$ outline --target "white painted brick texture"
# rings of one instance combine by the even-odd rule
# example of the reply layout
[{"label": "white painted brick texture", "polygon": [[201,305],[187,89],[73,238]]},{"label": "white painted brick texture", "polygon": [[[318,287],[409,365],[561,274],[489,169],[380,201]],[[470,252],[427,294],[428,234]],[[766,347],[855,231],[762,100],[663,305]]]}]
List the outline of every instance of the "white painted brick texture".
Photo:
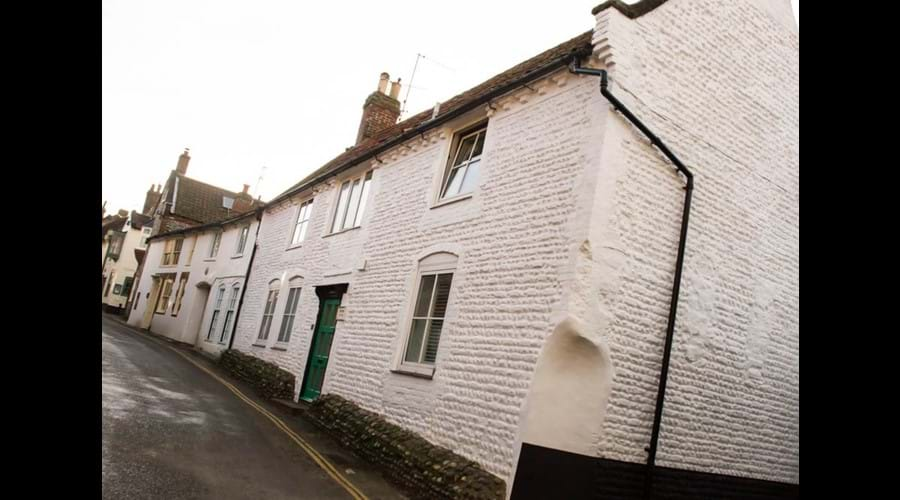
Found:
[{"label": "white painted brick texture", "polygon": [[[659,465],[788,482],[799,483],[799,34],[755,1],[671,0],[634,21],[611,9],[598,14],[599,37],[611,71],[611,90],[668,145],[695,174],[695,189],[658,457]],[[612,155],[620,164],[613,222],[626,263],[621,270],[619,291],[607,305],[614,318],[607,334],[616,373],[603,435],[597,444],[600,456],[635,462],[646,460],[674,269],[683,193],[670,163],[617,113],[613,126],[623,138]]]},{"label": "white painted brick texture", "polygon": [[[490,117],[479,188],[470,199],[432,209],[433,179],[446,163],[446,138],[389,160],[374,172],[372,192],[361,229],[323,239],[337,185],[316,196],[309,234],[301,249],[286,250],[299,197],[288,207],[273,207],[264,214],[258,250],[234,347],[274,362],[298,375],[297,391],[301,382],[318,303],[312,286],[328,283],[350,282],[349,290],[342,303],[346,308],[346,320],[338,323],[324,390],[345,396],[399,424],[486,466],[488,470],[508,480],[516,453],[519,416],[541,346],[551,331],[550,317],[560,295],[560,274],[569,261],[570,236],[567,231],[574,211],[576,182],[583,168],[584,125],[588,119],[585,102],[600,99],[593,82],[569,79],[567,86],[554,84],[543,94],[527,92],[527,104],[518,103]],[[443,327],[434,380],[422,380],[390,372],[408,326],[403,322],[414,284],[417,260],[428,247],[456,248],[460,255],[450,300],[453,311]],[[293,272],[303,276],[305,285],[290,344],[286,352],[270,349],[280,321],[273,322],[268,347],[254,347],[269,281],[276,278],[288,279]],[[325,278],[325,263],[354,269],[352,276]],[[367,262],[365,271],[355,270],[361,258]]]}]

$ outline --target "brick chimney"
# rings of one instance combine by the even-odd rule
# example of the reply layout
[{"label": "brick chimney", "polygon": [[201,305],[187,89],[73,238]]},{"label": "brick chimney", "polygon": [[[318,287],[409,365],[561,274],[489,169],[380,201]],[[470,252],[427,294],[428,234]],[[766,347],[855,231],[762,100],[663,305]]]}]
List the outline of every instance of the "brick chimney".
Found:
[{"label": "brick chimney", "polygon": [[234,211],[239,213],[248,211],[253,207],[254,201],[252,197],[249,193],[250,184],[243,184],[243,188],[242,192],[238,194],[234,202],[233,209]]},{"label": "brick chimney", "polygon": [[189,148],[185,148],[184,152],[179,156],[178,162],[176,167],[176,171],[182,175],[186,175],[188,164],[190,159],[189,152]]},{"label": "brick chimney", "polygon": [[368,96],[363,107],[363,112],[356,142],[358,144],[367,139],[372,137],[382,130],[395,124],[400,115],[400,103],[398,97],[400,90],[400,79],[391,83],[390,96],[387,92],[387,85],[389,81],[389,73],[382,73],[379,81],[377,90]]},{"label": "brick chimney", "polygon": [[141,213],[145,215],[151,215],[151,211],[155,208],[160,198],[161,194],[161,186],[152,184],[150,188],[146,193],[145,202]]}]

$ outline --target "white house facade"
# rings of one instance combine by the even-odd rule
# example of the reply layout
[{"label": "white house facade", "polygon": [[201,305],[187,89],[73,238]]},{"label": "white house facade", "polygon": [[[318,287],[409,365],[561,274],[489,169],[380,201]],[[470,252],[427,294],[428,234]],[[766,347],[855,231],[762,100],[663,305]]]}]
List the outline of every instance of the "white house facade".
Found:
[{"label": "white house facade", "polygon": [[[787,1],[646,0],[629,5],[614,0],[594,8],[595,28],[541,54],[438,106],[400,123],[383,126],[348,150],[269,203],[262,212],[256,251],[232,347],[274,363],[297,376],[295,398],[308,401],[328,392],[338,394],[478,463],[507,482],[509,495],[538,486],[539,471],[544,485],[566,482],[566,471],[550,471],[551,463],[585,458],[607,475],[588,486],[612,496],[622,487],[611,478],[643,475],[656,412],[685,195],[685,180],[650,141],[601,94],[598,78],[572,74],[569,64],[608,71],[609,89],[692,169],[695,185],[656,459],[659,477],[686,477],[790,495],[799,483],[799,36]],[[203,347],[202,335],[166,317],[153,321],[153,330]],[[148,254],[149,276],[161,276],[162,241],[154,241]],[[196,324],[208,326],[210,309],[227,310],[224,305],[206,306]],[[221,303],[229,303],[232,283],[225,280]],[[187,289],[200,278],[193,263]],[[139,304],[129,322],[140,321]],[[386,95],[385,74],[377,92]]]},{"label": "white house facade", "polygon": [[228,347],[236,318],[249,264],[255,247],[259,213],[254,210],[225,220],[168,232],[150,238],[142,272],[128,320],[129,324],[163,335],[179,342],[190,344],[214,356]]},{"label": "white house facade", "polygon": [[111,230],[105,235],[102,247],[103,263],[103,282],[101,302],[110,311],[123,312],[129,297],[133,290],[133,284],[138,265],[135,250],[142,251],[146,248],[146,241],[150,234],[151,228],[147,223],[151,219],[132,210],[122,225],[121,230],[115,229]]}]

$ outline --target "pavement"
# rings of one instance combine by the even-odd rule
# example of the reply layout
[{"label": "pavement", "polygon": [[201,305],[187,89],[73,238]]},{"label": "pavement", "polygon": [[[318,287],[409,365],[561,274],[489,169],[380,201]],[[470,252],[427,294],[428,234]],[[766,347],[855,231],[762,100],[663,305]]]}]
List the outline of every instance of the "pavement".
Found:
[{"label": "pavement", "polygon": [[[102,487],[104,499],[213,499],[348,499],[359,498],[399,500],[408,498],[399,489],[386,481],[377,470],[316,428],[313,424],[256,395],[248,385],[231,378],[212,362],[189,347],[165,341],[161,337],[129,327],[113,316],[102,315]],[[203,368],[231,384],[240,396],[207,372]],[[276,424],[272,417],[294,433],[294,438]],[[245,398],[264,410],[269,416],[241,398]]]}]

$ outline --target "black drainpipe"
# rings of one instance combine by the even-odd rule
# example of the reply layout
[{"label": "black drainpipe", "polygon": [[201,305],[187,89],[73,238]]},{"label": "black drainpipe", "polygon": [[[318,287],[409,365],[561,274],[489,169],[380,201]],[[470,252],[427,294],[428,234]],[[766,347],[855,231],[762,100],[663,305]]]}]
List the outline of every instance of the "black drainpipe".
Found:
[{"label": "black drainpipe", "polygon": [[681,280],[691,200],[693,187],[693,175],[681,161],[635,116],[631,113],[625,105],[609,92],[607,71],[600,69],[581,68],[577,57],[568,66],[572,73],[601,77],[600,89],[603,96],[648,138],[675,166],[685,177],[686,183],[680,235],[667,329],[651,439],[649,446],[644,488],[644,498],[651,499],[653,470],[654,468],[670,358]]},{"label": "black drainpipe", "polygon": [[253,247],[245,276],[245,281],[241,293],[238,304],[232,331],[229,341],[228,350],[232,349],[235,332],[237,328],[239,318],[242,308],[246,291],[248,287],[253,263],[258,246],[258,236],[261,225],[262,209],[257,212],[257,230],[255,235]]}]

